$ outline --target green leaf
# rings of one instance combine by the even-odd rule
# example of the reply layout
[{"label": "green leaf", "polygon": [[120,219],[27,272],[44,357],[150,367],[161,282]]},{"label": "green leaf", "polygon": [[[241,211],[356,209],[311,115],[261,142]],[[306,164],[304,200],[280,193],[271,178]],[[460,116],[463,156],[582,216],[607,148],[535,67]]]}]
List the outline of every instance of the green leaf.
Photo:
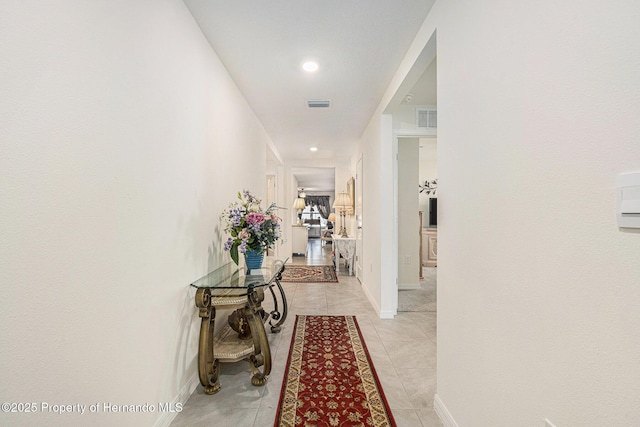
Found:
[{"label": "green leaf", "polygon": [[237,266],[238,264],[239,257],[238,252],[238,246],[234,244],[230,250],[230,254],[232,259],[235,263]]}]

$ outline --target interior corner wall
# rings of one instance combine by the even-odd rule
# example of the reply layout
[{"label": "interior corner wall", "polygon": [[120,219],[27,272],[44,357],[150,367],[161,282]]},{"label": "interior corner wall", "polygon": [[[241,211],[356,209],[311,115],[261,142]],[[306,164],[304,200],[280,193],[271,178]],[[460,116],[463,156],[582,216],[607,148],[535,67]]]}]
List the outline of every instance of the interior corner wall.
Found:
[{"label": "interior corner wall", "polygon": [[640,94],[637,89],[640,66],[638,55],[640,4],[629,0],[606,4],[597,1],[479,2],[436,1],[409,55],[418,52],[437,28],[438,74],[438,171],[439,175],[438,274],[438,399],[458,426],[543,426],[545,417],[557,426],[636,426],[640,418],[640,364],[637,359],[640,352],[640,232],[617,228],[615,212],[616,178],[620,173],[640,170]]},{"label": "interior corner wall", "polygon": [[64,404],[156,405],[156,412],[116,413],[94,412],[58,415],[52,412],[0,413],[0,424],[63,426],[75,424],[137,426],[152,425],[167,415],[157,411],[158,402],[175,402],[196,381],[199,320],[190,283],[229,259],[221,249],[225,237],[218,216],[240,189],[249,189],[264,197],[267,135],[181,0],[159,0],[82,2],[64,0],[53,2],[2,2],[0,9],[3,36],[0,40],[0,57],[7,59],[0,69],[0,199],[3,203],[0,218],[0,279],[4,294],[0,301],[1,401]]},{"label": "interior corner wall", "polygon": [[397,312],[397,262],[390,257],[397,256],[394,250],[393,210],[394,200],[394,178],[391,159],[392,133],[392,116],[375,113],[361,138],[361,144],[355,152],[362,152],[364,184],[362,201],[364,215],[362,219],[363,239],[366,243],[363,247],[363,267],[362,283],[364,292],[381,318],[392,318]]}]

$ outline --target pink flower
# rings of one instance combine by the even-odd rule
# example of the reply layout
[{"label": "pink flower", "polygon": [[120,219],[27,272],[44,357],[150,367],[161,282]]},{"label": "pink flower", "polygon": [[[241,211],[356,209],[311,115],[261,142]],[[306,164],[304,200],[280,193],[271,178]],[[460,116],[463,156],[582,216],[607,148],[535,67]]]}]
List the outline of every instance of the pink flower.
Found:
[{"label": "pink flower", "polygon": [[243,240],[249,239],[250,235],[248,231],[245,229],[244,229],[239,233],[238,234],[238,238],[242,239]]},{"label": "pink flower", "polygon": [[249,224],[262,224],[265,220],[265,216],[261,213],[260,213],[253,212],[248,214],[246,218],[246,222]]},{"label": "pink flower", "polygon": [[280,219],[274,214],[270,214],[270,218],[272,222],[276,222]]}]

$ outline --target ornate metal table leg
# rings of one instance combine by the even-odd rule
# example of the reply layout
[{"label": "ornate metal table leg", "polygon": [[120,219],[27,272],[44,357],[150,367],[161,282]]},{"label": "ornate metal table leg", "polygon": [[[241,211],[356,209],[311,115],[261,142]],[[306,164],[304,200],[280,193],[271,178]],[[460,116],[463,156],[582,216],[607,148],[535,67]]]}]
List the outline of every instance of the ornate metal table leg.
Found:
[{"label": "ornate metal table leg", "polygon": [[219,373],[219,361],[214,358],[214,337],[215,309],[211,304],[211,295],[209,289],[198,289],[196,293],[195,300],[196,305],[199,309],[199,315],[201,318],[201,324],[199,344],[198,361],[199,379],[204,388],[206,394],[213,394],[220,390],[220,385],[218,381]]},{"label": "ornate metal table leg", "polygon": [[272,287],[276,285],[271,285],[269,289],[272,295],[274,302],[274,309],[271,313],[271,319],[278,322],[274,325],[270,319],[269,324],[271,328],[271,332],[275,333],[279,333],[281,330],[281,326],[287,318],[288,307],[285,293],[280,283],[281,273],[275,280],[275,281],[280,293],[282,302],[282,314],[278,310],[278,303]]},{"label": "ornate metal table leg", "polygon": [[[250,290],[248,297],[248,303],[245,309],[246,318],[250,325],[254,346],[254,352],[249,361],[253,375],[251,383],[255,386],[261,386],[265,384],[271,371],[271,356],[269,343],[267,339],[263,320],[260,313],[262,311],[261,302],[264,298],[263,288]],[[262,372],[260,371],[259,367],[263,367]]]}]

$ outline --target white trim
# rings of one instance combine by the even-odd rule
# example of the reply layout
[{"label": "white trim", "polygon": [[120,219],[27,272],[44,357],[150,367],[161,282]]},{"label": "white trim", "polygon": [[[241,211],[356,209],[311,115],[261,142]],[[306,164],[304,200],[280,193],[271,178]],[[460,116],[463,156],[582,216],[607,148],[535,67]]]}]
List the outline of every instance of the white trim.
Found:
[{"label": "white trim", "polygon": [[390,316],[388,311],[382,311],[379,305],[377,304],[375,299],[371,294],[368,287],[366,286],[362,286],[362,289],[367,297],[370,303],[373,307],[376,312],[378,312],[381,319],[391,318],[391,319],[395,317],[395,313],[392,313]]},{"label": "white trim", "polygon": [[380,319],[394,319],[397,314],[397,311],[381,311],[380,314]]},{"label": "white trim", "polygon": [[380,312],[380,308],[371,294],[367,286],[362,286],[362,288],[369,301],[373,307],[374,307],[375,311]]},{"label": "white trim", "polygon": [[[394,228],[394,219],[398,219],[394,211],[398,209],[394,201],[396,196],[394,177],[397,172],[393,170],[397,164],[395,158],[389,158],[389,154],[393,153],[394,138],[392,129],[393,119],[391,115],[385,113],[380,119],[381,144],[380,149],[380,160],[381,164],[380,173],[379,203],[380,239],[378,243],[380,248],[379,269],[379,304],[382,312],[380,316],[388,316],[397,312],[398,297],[397,292],[397,263],[398,259],[397,238]],[[397,220],[395,226],[397,228]]]},{"label": "white trim", "polygon": [[399,291],[406,290],[417,290],[421,288],[419,283],[399,283],[398,285],[398,289]]},{"label": "white trim", "polygon": [[426,130],[428,128],[420,128],[416,129],[394,129],[394,136],[398,138],[403,138],[408,137],[415,138],[413,137],[424,138],[437,138],[437,133]]},{"label": "white trim", "polygon": [[[179,402],[183,408],[187,401],[199,384],[199,377],[196,371],[183,387],[179,393],[173,400],[170,405],[171,408],[175,408]],[[154,427],[169,427],[172,422],[178,414],[180,412],[163,412],[161,416],[157,420],[154,425]]]},{"label": "white trim", "polygon": [[356,163],[356,180],[355,185],[356,199],[360,198],[359,207],[357,202],[354,200],[355,215],[355,223],[356,251],[355,274],[358,281],[362,284],[364,274],[365,262],[363,241],[364,241],[362,216],[364,204],[364,182],[363,178],[364,172],[364,153],[360,151],[360,155]]},{"label": "white trim", "polygon": [[391,259],[392,274],[396,284],[395,291],[395,307],[397,315],[398,299],[398,290],[412,290],[421,288],[419,284],[398,284],[399,274],[398,258],[399,248],[398,244],[399,234],[398,228],[399,224],[398,215],[399,217],[398,186],[398,145],[400,139],[409,137],[413,138],[428,137],[423,128],[418,131],[410,130],[396,129],[392,131],[391,147],[392,153],[391,162],[392,166],[393,194],[393,215],[392,230],[393,234],[391,244],[391,252],[382,259]]},{"label": "white trim", "polygon": [[434,398],[434,409],[436,413],[445,427],[458,427],[458,425],[440,398],[437,393]]}]

